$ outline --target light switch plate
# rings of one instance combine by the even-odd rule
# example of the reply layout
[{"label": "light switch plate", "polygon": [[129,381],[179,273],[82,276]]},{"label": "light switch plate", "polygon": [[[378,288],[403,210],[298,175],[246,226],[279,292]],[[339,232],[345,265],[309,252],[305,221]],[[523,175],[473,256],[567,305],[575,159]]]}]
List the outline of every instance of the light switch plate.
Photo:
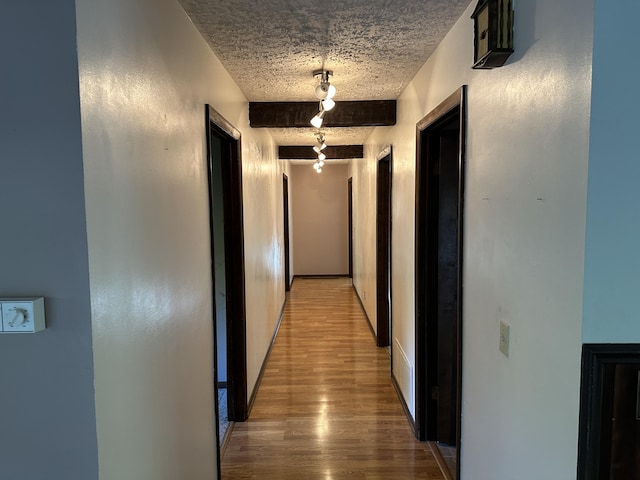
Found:
[{"label": "light switch plate", "polygon": [[500,321],[500,325],[499,348],[500,350],[507,358],[509,355],[510,326],[503,321]]},{"label": "light switch plate", "polygon": [[21,297],[19,298],[0,298],[0,306],[2,326],[0,333],[33,333],[45,329],[44,301],[44,297]]}]

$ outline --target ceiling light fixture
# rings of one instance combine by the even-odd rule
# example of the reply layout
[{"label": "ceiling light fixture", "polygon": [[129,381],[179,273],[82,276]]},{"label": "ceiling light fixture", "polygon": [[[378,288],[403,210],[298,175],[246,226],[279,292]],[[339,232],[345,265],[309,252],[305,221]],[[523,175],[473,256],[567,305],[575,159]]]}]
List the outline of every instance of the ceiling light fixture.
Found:
[{"label": "ceiling light fixture", "polygon": [[321,128],[323,122],[323,118],[326,111],[321,108],[318,114],[317,114],[312,118],[310,122],[313,127],[317,128]]},{"label": "ceiling light fixture", "polygon": [[332,99],[335,95],[336,91],[335,87],[330,83],[330,78],[333,74],[333,72],[329,70],[315,70],[312,75],[319,78],[319,84],[315,89],[315,93],[316,97],[320,100],[328,99]]},{"label": "ceiling light fixture", "polygon": [[323,69],[313,71],[313,76],[319,79],[319,83],[315,89],[315,96],[320,101],[319,108],[319,113],[314,116],[310,121],[312,126],[319,128],[322,126],[324,113],[334,108],[336,102],[332,99],[335,95],[336,89],[330,82],[330,78],[333,74],[333,72],[329,70],[321,70]]},{"label": "ceiling light fixture", "polygon": [[322,100],[321,100],[320,104],[321,103],[323,110],[328,111],[334,108],[335,104],[335,101],[329,98],[327,98]]},{"label": "ceiling light fixture", "polygon": [[324,136],[320,133],[316,135],[316,139],[318,143],[318,144],[313,147],[314,151],[319,154],[321,151],[325,149],[327,145],[326,144],[324,140]]}]

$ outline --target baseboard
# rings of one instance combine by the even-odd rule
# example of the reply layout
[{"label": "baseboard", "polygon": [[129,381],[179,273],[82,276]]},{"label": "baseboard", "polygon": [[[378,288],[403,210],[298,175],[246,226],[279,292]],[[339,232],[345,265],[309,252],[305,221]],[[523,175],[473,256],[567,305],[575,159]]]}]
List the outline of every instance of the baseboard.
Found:
[{"label": "baseboard", "polygon": [[391,374],[391,380],[406,417],[410,427],[414,436],[416,436],[416,430],[415,421],[407,405],[401,390],[392,371]]},{"label": "baseboard", "polygon": [[286,303],[286,297],[281,309],[278,321],[275,328],[270,344],[262,364],[261,368],[248,404],[247,418],[248,418],[255,402],[260,385],[264,375],[265,370],[279,330],[283,316],[284,310]]},{"label": "baseboard", "polygon": [[435,442],[431,441],[427,442],[436,462],[442,473],[445,480],[454,480],[453,476],[452,476],[439,448],[437,446]]},{"label": "baseboard", "polygon": [[230,440],[231,436],[231,433],[235,425],[235,422],[231,421],[228,426],[221,443],[220,450],[220,459],[221,461],[223,457]]},{"label": "baseboard", "polygon": [[296,278],[305,279],[318,279],[341,278],[349,278],[348,272],[347,274],[298,274],[294,275],[294,281]]},{"label": "baseboard", "polygon": [[378,343],[377,340],[377,336],[374,330],[363,303],[357,290],[353,284],[352,287],[360,304],[362,310],[364,314],[366,321],[373,338],[376,345],[376,347]]}]

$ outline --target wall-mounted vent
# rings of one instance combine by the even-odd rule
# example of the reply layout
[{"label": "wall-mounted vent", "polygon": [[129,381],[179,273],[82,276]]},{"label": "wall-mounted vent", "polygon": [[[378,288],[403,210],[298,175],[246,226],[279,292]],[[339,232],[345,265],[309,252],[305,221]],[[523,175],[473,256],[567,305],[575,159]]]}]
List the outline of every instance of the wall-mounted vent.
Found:
[{"label": "wall-mounted vent", "polygon": [[414,394],[414,368],[410,363],[397,337],[394,340],[394,349],[396,353],[400,353],[394,359],[394,375],[403,395],[405,396],[405,402],[412,415],[415,415],[414,402],[415,395]]}]

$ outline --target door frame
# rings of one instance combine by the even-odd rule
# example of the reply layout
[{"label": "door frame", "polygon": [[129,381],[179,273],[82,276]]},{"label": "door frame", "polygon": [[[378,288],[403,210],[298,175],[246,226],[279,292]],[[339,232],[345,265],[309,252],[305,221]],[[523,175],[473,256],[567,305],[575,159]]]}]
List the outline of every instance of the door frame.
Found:
[{"label": "door frame", "polygon": [[349,176],[348,181],[348,270],[348,274],[349,278],[353,278],[353,178]]},{"label": "door frame", "polygon": [[[218,383],[217,379],[216,336],[215,283],[213,237],[213,214],[211,210],[212,192],[213,158],[211,148],[211,136],[216,135],[222,142],[223,153],[222,170],[225,253],[227,352],[227,400],[229,421],[245,421],[248,415],[247,392],[246,329],[245,280],[244,253],[241,136],[238,130],[210,105],[205,105],[206,135],[206,157],[208,177],[212,287],[214,347],[214,392],[216,415],[218,411],[217,396]],[[216,422],[216,433],[218,448],[218,470],[220,471],[220,443],[218,427]]]},{"label": "door frame", "polygon": [[[457,362],[456,377],[457,389],[456,410],[457,414],[456,445],[458,460],[460,456],[460,423],[462,391],[462,315],[463,229],[464,169],[466,156],[466,86],[462,86],[416,124],[416,182],[415,199],[416,203],[415,238],[415,341],[416,363],[415,423],[416,437],[420,440],[432,440],[434,429],[433,413],[427,407],[429,394],[428,389],[430,374],[432,349],[427,348],[430,341],[428,312],[431,300],[428,294],[429,280],[425,266],[429,264],[429,234],[427,230],[429,222],[429,209],[427,203],[429,188],[429,162],[427,149],[423,142],[424,135],[428,133],[430,128],[435,127],[443,120],[447,119],[455,110],[459,111],[460,127],[458,165],[458,242],[457,255],[458,259],[457,286],[458,291],[457,332]],[[460,463],[456,462],[458,466],[457,479],[460,475]]]},{"label": "door frame", "polygon": [[390,346],[391,300],[391,232],[392,216],[391,211],[393,162],[392,157],[392,148],[390,144],[383,149],[376,158],[377,167],[376,188],[376,324],[377,328],[376,341],[378,347],[386,347]]},{"label": "door frame", "polygon": [[285,288],[286,292],[290,291],[291,286],[290,275],[290,249],[289,216],[289,191],[288,176],[283,173],[283,221],[284,255],[284,266]]}]

